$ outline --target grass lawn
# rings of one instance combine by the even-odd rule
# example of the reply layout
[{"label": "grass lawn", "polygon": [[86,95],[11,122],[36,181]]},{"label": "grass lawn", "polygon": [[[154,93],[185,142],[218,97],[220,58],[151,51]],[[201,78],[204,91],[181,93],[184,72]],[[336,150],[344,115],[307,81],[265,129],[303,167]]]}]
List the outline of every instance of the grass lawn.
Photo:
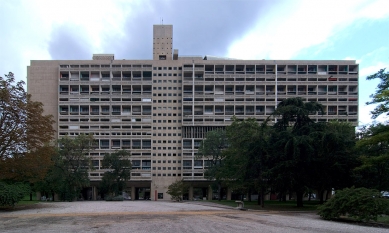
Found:
[{"label": "grass lawn", "polygon": [[388,224],[389,224],[389,216],[381,216],[383,217],[378,217],[377,220],[377,222]]},{"label": "grass lawn", "polygon": [[[260,210],[268,210],[287,211],[316,211],[317,206],[319,205],[319,201],[304,201],[303,206],[304,207],[297,208],[296,205],[297,207],[296,201],[291,201],[281,202],[277,200],[278,201],[265,201],[265,206],[263,209],[260,205],[259,206],[257,201],[244,201],[244,204],[245,208],[249,209]],[[234,200],[229,201],[225,200],[220,201],[220,202],[216,200],[213,200],[209,202],[212,202],[229,206],[236,207],[237,205]]]},{"label": "grass lawn", "polygon": [[34,203],[38,203],[41,201],[35,200],[30,201],[29,199],[27,200],[22,200],[16,204],[16,206],[27,205],[36,204]]}]

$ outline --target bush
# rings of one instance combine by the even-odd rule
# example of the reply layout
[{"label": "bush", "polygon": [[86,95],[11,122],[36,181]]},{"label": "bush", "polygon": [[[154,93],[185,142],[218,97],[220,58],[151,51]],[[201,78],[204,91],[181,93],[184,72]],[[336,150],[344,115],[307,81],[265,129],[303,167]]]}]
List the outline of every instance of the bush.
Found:
[{"label": "bush", "polygon": [[122,195],[119,195],[114,197],[110,196],[108,196],[104,199],[107,201],[123,201],[124,199]]},{"label": "bush", "polygon": [[13,207],[17,203],[24,198],[25,195],[29,194],[30,190],[30,186],[27,184],[20,183],[8,184],[4,182],[0,182],[0,206],[9,206]]},{"label": "bush", "polygon": [[179,181],[177,181],[168,186],[168,190],[166,193],[170,195],[171,195],[171,199],[176,201],[180,201],[182,198],[183,194],[185,194],[188,190],[189,186],[186,184],[181,180]]},{"label": "bush", "polygon": [[318,207],[319,212],[318,213],[322,218],[328,220],[341,218],[339,217],[344,216],[360,221],[367,221],[372,220],[377,221],[377,217],[384,214],[387,214],[389,209],[389,201],[381,197],[381,193],[377,190],[362,188],[357,188],[353,187],[337,191],[334,197],[333,197],[323,205]]}]

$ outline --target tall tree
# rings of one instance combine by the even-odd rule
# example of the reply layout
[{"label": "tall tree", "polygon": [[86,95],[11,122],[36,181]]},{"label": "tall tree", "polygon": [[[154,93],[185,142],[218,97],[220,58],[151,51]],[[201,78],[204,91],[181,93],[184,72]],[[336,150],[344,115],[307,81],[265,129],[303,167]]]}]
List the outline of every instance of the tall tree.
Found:
[{"label": "tall tree", "polygon": [[30,95],[26,93],[23,81],[15,82],[14,74],[10,72],[5,78],[0,77],[0,171],[0,178],[8,180],[27,181],[34,182],[44,177],[51,163],[51,156],[54,148],[49,144],[53,138],[55,132],[52,125],[54,123],[53,116],[43,114],[43,105],[39,102],[32,101]]},{"label": "tall tree", "polygon": [[309,182],[309,187],[315,189],[318,193],[321,204],[324,200],[323,194],[327,189],[327,194],[331,192],[332,188],[339,190],[353,185],[353,170],[357,165],[357,157],[354,152],[355,142],[355,128],[347,122],[340,122],[335,121],[322,124],[318,124],[317,130],[310,135],[313,139],[313,145],[315,152],[312,161],[311,172]]},{"label": "tall tree", "polygon": [[229,146],[226,150],[226,157],[224,161],[223,173],[226,179],[230,184],[243,190],[249,194],[249,201],[250,199],[250,193],[257,190],[260,195],[259,201],[262,206],[263,204],[264,193],[266,189],[266,184],[268,180],[267,175],[267,166],[268,128],[266,123],[259,125],[255,119],[238,120],[236,117],[232,124],[227,127],[227,131]]},{"label": "tall tree", "polygon": [[389,72],[385,72],[385,69],[381,69],[381,70],[374,74],[367,77],[367,80],[379,79],[381,81],[380,82],[377,87],[376,93],[370,95],[370,97],[373,100],[366,103],[368,105],[374,104],[378,104],[372,112],[371,110],[372,118],[375,119],[382,114],[384,114],[389,115]]},{"label": "tall tree", "polygon": [[216,131],[211,131],[206,134],[206,138],[200,143],[198,151],[196,157],[199,158],[205,158],[209,166],[205,173],[208,178],[215,181],[218,187],[218,200],[221,200],[222,176],[221,172],[223,164],[223,160],[225,156],[224,151],[228,145],[226,131],[224,130],[214,130]]},{"label": "tall tree", "polygon": [[113,196],[120,195],[125,188],[127,182],[130,178],[131,172],[131,168],[130,153],[125,150],[120,150],[109,154],[105,154],[102,163],[102,169],[109,169],[104,174],[102,179],[102,183],[101,185],[104,190],[109,194],[113,194]]},{"label": "tall tree", "polygon": [[307,174],[310,168],[314,152],[312,137],[309,136],[315,129],[314,121],[310,119],[309,115],[313,113],[323,112],[322,105],[316,102],[305,102],[300,98],[290,98],[284,100],[278,104],[277,108],[273,115],[278,121],[273,125],[274,130],[270,142],[273,146],[272,150],[272,156],[273,162],[272,173],[277,176],[277,183],[281,182],[285,182],[285,184],[279,186],[290,187],[295,191],[297,200],[297,207],[303,207],[303,197],[305,188],[308,182],[308,178]]},{"label": "tall tree", "polygon": [[92,135],[87,135],[81,134],[74,138],[64,137],[58,140],[58,151],[53,157],[54,165],[51,170],[47,179],[52,185],[59,194],[61,199],[71,201],[77,198],[82,188],[89,185],[88,171],[93,168],[91,165],[91,161],[89,155],[93,141]]}]

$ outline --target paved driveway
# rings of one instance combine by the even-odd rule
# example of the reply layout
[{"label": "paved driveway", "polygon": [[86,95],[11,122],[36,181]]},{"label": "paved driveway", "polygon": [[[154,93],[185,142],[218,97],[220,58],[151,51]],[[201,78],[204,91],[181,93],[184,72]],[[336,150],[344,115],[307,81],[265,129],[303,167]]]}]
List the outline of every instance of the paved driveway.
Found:
[{"label": "paved driveway", "polygon": [[107,202],[85,202],[41,203],[35,205],[31,208],[9,212],[10,211],[0,211],[0,232],[146,232],[164,232],[168,233],[183,232],[242,232],[246,233],[255,232],[278,232],[282,233],[313,232],[348,232],[352,233],[381,232],[389,232],[389,230],[372,227],[367,227],[321,220],[316,215],[307,213],[281,213],[258,211],[242,211],[203,202],[190,202],[184,203],[143,201]]}]

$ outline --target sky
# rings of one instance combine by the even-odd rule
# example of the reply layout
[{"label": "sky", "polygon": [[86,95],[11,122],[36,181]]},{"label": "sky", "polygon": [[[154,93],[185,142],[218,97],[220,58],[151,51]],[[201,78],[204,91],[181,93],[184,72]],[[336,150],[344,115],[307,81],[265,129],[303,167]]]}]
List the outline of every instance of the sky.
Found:
[{"label": "sky", "polygon": [[[0,77],[12,70],[17,80],[26,80],[26,67],[30,64],[30,60],[44,60],[91,59],[94,53],[114,53],[116,59],[152,59],[152,25],[161,24],[173,24],[173,47],[179,50],[179,55],[209,55],[251,60],[255,59],[278,60],[286,59],[309,60],[356,60],[359,65],[359,125],[371,123],[372,119],[369,113],[374,107],[364,105],[370,100],[369,95],[375,92],[378,81],[366,81],[366,77],[384,68],[389,69],[389,0],[200,0],[54,0],[0,0]],[[379,121],[388,120],[380,116]]]}]

